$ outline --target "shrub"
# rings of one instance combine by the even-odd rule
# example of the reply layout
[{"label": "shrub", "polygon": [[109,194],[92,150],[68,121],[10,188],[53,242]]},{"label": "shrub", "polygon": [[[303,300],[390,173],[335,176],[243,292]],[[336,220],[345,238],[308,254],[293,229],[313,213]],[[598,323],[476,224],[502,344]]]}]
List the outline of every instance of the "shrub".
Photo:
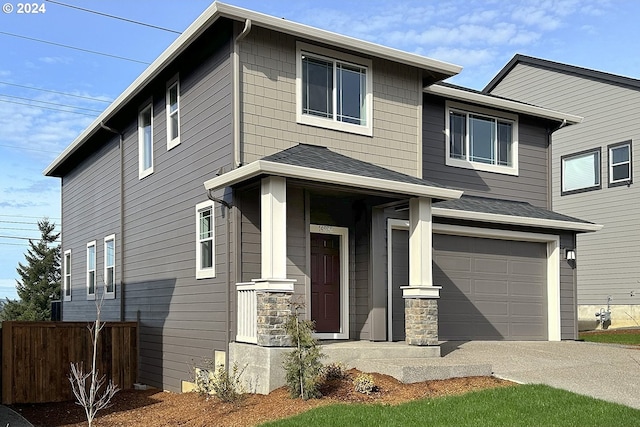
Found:
[{"label": "shrub", "polygon": [[340,362],[335,362],[324,366],[321,371],[321,375],[326,381],[335,380],[340,380],[344,379],[348,377],[344,365]]},{"label": "shrub", "polygon": [[364,394],[368,395],[377,390],[377,386],[375,384],[373,377],[369,374],[360,373],[354,380],[353,383],[355,391]]},{"label": "shrub", "polygon": [[305,400],[312,398],[316,398],[322,396],[319,390],[322,380],[321,372],[322,366],[321,359],[326,356],[321,353],[321,347],[313,337],[312,334],[314,330],[314,321],[300,320],[295,312],[289,316],[285,325],[286,332],[290,335],[292,343],[295,348],[284,356],[283,366],[285,370],[285,380],[290,393],[291,397],[296,398],[300,397]]},{"label": "shrub", "polygon": [[195,379],[196,391],[204,395],[214,395],[219,399],[225,402],[232,403],[238,403],[243,397],[246,392],[241,381],[241,376],[246,368],[246,364],[241,370],[235,362],[232,369],[228,371],[222,366],[215,367],[215,363],[211,360],[206,360],[204,364],[205,368],[199,369],[195,375]]}]

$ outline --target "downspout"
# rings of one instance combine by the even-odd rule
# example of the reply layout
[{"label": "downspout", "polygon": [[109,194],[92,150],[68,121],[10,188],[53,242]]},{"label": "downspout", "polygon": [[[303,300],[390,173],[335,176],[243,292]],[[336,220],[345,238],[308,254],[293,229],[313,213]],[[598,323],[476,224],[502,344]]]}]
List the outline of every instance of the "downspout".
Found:
[{"label": "downspout", "polygon": [[246,19],[245,22],[244,28],[240,34],[235,38],[233,48],[233,126],[234,168],[241,167],[242,163],[240,148],[240,138],[241,134],[240,125],[240,101],[241,85],[240,77],[241,71],[240,67],[239,44],[249,33],[251,31],[252,23],[251,19]]},{"label": "downspout", "polygon": [[229,371],[229,346],[231,334],[230,328],[231,306],[231,299],[230,290],[231,282],[230,278],[231,274],[230,253],[230,218],[232,205],[223,199],[213,196],[212,190],[207,190],[207,197],[212,201],[220,204],[226,209],[225,222],[225,236],[226,234],[225,249],[226,254],[225,261],[226,266],[225,294],[227,314],[225,317],[225,341],[226,345],[225,358],[225,368]]},{"label": "downspout", "polygon": [[120,171],[119,184],[120,188],[119,195],[119,218],[119,233],[120,249],[119,253],[120,275],[120,321],[125,321],[125,304],[124,257],[124,176],[124,133],[118,131],[108,126],[101,122],[100,127],[112,133],[119,135],[119,165]]},{"label": "downspout", "polygon": [[[548,143],[549,148],[548,151],[548,159],[547,164],[548,176],[550,177],[553,165],[552,159],[553,155],[553,146],[551,142],[551,135],[555,132],[563,128],[568,124],[566,119],[563,119],[562,123],[557,127],[548,131],[547,133]],[[553,210],[553,196],[552,179],[548,178],[547,193],[548,201],[547,206],[549,210]]]}]

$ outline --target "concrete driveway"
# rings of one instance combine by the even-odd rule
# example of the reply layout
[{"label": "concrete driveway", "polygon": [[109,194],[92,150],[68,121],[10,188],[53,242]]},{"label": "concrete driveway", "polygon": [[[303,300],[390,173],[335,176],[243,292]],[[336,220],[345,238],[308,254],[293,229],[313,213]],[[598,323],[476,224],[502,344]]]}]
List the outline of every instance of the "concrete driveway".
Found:
[{"label": "concrete driveway", "polygon": [[451,363],[470,364],[486,363],[491,365],[495,376],[522,383],[539,383],[640,409],[640,349],[630,348],[625,346],[568,341],[556,342],[492,342],[476,341],[472,342],[446,342],[441,345],[442,356]]}]

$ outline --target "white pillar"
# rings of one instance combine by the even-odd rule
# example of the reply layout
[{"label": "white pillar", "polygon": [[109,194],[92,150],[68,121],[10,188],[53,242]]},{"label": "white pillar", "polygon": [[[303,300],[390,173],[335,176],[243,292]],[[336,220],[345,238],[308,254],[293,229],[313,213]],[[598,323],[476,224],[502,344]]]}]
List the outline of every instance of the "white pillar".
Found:
[{"label": "white pillar", "polygon": [[441,287],[433,285],[432,262],[432,225],[431,198],[419,197],[421,198],[411,198],[409,206],[410,217],[409,242],[409,286],[403,287],[403,296],[406,298],[438,298]]},{"label": "white pillar", "polygon": [[286,202],[286,178],[276,176],[270,176],[262,179],[261,184],[261,278],[253,280],[257,289],[272,291],[292,292],[295,280],[286,279],[287,253],[286,217],[287,213]]}]

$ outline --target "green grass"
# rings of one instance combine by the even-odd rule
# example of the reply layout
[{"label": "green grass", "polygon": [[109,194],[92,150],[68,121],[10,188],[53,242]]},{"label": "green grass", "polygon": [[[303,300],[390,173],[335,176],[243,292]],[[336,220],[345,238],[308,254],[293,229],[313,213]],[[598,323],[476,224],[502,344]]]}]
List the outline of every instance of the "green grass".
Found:
[{"label": "green grass", "polygon": [[635,330],[626,330],[625,333],[616,332],[616,329],[609,332],[603,331],[596,333],[580,333],[579,338],[585,341],[600,343],[607,343],[629,345],[640,345],[640,330],[633,329]]},{"label": "green grass", "polygon": [[573,426],[588,427],[640,426],[640,410],[583,396],[542,385],[522,385],[511,387],[490,389],[458,396],[421,400],[395,406],[384,405],[342,404],[317,408],[294,417],[261,425],[265,427],[314,426],[365,426],[369,427],[382,426],[477,426]]}]

